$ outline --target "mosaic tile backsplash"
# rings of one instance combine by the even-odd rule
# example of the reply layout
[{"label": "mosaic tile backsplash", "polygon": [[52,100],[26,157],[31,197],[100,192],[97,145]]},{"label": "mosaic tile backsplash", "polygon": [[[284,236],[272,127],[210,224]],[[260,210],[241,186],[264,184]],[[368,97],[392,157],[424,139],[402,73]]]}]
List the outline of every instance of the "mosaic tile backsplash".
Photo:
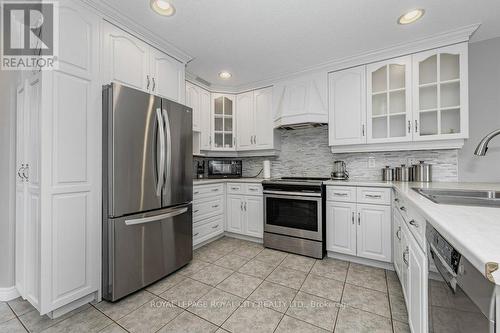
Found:
[{"label": "mosaic tile backsplash", "polygon": [[[388,164],[392,167],[404,164],[414,163],[419,160],[423,160],[433,165],[433,181],[447,182],[458,181],[458,150],[412,151],[332,154],[328,145],[328,127],[286,131],[280,129],[281,139],[281,151],[278,157],[263,157],[243,158],[243,177],[253,177],[260,171],[264,160],[271,160],[271,177],[294,176],[329,177],[335,160],[345,160],[351,180],[381,180],[381,169]],[[367,160],[372,156],[375,160],[375,167],[369,169]]]}]

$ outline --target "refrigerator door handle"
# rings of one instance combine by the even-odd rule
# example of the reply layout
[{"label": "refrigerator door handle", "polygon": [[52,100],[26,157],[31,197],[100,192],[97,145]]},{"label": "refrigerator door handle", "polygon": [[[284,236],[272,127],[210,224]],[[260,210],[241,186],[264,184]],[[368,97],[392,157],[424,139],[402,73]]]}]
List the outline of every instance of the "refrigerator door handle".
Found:
[{"label": "refrigerator door handle", "polygon": [[185,208],[177,209],[177,210],[158,215],[149,217],[141,218],[137,219],[125,220],[125,224],[128,226],[147,223],[151,222],[155,222],[161,220],[174,217],[185,213],[188,211],[188,207],[183,207]]},{"label": "refrigerator door handle", "polygon": [[161,197],[161,191],[164,183],[165,163],[165,131],[163,121],[163,117],[162,117],[160,108],[157,108],[156,111],[160,140],[160,159],[159,164],[160,164],[158,172],[158,179],[156,189],[156,195]]},{"label": "refrigerator door handle", "polygon": [[164,172],[165,177],[167,186],[168,187],[170,186],[171,178],[171,173],[170,175],[171,167],[171,157],[172,145],[171,134],[170,123],[167,111],[164,109],[162,110],[163,120],[165,125],[166,135],[165,134],[166,140],[166,160],[164,164],[165,165]]}]

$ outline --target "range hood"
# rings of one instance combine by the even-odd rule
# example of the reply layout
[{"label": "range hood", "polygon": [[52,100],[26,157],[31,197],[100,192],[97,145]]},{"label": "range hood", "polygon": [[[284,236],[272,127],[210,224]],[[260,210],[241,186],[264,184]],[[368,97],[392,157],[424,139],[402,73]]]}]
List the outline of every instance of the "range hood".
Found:
[{"label": "range hood", "polygon": [[324,126],[328,123],[327,90],[327,73],[314,73],[288,80],[279,82],[274,85],[273,92],[274,128],[291,129],[299,129]]}]

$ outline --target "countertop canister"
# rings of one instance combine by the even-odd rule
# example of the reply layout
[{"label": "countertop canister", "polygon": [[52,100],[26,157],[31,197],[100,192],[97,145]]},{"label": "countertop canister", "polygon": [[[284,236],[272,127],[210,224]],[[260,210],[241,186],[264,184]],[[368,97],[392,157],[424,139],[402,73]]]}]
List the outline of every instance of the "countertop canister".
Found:
[{"label": "countertop canister", "polygon": [[419,161],[419,164],[417,164],[413,165],[413,167],[414,181],[419,182],[432,182],[432,165],[424,162],[425,161]]}]

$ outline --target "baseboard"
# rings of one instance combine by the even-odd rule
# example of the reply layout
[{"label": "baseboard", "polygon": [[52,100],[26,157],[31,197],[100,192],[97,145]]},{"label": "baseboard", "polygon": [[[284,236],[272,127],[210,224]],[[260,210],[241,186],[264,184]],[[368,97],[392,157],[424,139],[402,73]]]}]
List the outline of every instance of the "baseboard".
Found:
[{"label": "baseboard", "polygon": [[327,255],[328,257],[356,263],[374,267],[381,268],[394,271],[394,267],[392,263],[384,262],[376,260],[357,257],[358,256],[354,256],[328,251]]},{"label": "baseboard", "polygon": [[5,302],[5,301],[9,301],[16,298],[20,296],[20,295],[15,286],[11,286],[13,287],[5,288],[0,288],[0,301]]}]

